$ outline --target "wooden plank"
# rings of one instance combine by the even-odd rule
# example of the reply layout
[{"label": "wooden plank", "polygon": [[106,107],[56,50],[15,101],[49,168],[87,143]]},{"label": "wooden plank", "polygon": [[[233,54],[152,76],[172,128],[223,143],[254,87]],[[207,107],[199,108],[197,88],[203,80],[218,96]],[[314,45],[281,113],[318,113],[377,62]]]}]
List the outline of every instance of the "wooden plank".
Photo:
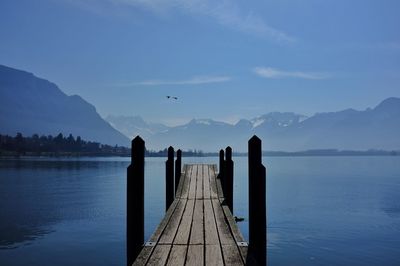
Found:
[{"label": "wooden plank", "polygon": [[218,194],[218,198],[222,201],[224,200],[224,196],[222,188],[221,180],[220,179],[216,179],[217,189]]},{"label": "wooden plank", "polygon": [[219,240],[218,235],[214,213],[212,205],[211,200],[204,199],[204,214],[205,234],[205,241],[206,245],[218,245],[220,244]]},{"label": "wooden plank", "polygon": [[[174,212],[178,202],[176,199],[171,205],[164,217],[152,235],[149,240],[149,242],[157,243],[161,235],[168,223],[173,213]],[[155,247],[156,246],[146,246],[148,247],[144,247],[136,259],[133,265],[143,265],[147,262]]]},{"label": "wooden plank", "polygon": [[188,244],[192,221],[194,208],[194,204],[195,200],[193,199],[189,199],[186,204],[186,207],[181,220],[177,233],[174,240],[174,244],[179,244],[184,245]]},{"label": "wooden plank", "polygon": [[190,182],[188,198],[191,199],[195,199],[196,195],[196,180],[198,168],[198,166],[193,164],[192,169],[190,176]]},{"label": "wooden plank", "polygon": [[210,265],[214,266],[212,265],[218,266],[223,265],[223,260],[222,256],[221,247],[220,245],[206,245],[205,248],[206,253],[205,258],[205,265],[209,266]]},{"label": "wooden plank", "polygon": [[213,165],[209,165],[211,166],[210,169],[215,176],[217,177],[218,173],[217,169],[217,165],[215,164],[211,164]]},{"label": "wooden plank", "polygon": [[195,206],[193,216],[192,226],[191,230],[190,239],[190,244],[204,244],[204,235],[203,206],[203,200],[195,200]]},{"label": "wooden plank", "polygon": [[175,199],[176,199],[179,198],[177,199],[181,198],[182,188],[184,184],[185,180],[184,180],[186,177],[184,173],[182,173],[180,179],[177,190],[175,195]]},{"label": "wooden plank", "polygon": [[192,165],[186,165],[185,164],[186,168],[185,174],[184,181],[181,194],[180,195],[181,198],[188,198],[189,188],[191,177],[191,173],[193,168]]},{"label": "wooden plank", "polygon": [[[247,243],[239,229],[228,206],[224,205],[222,205],[223,210],[227,221],[230,228],[232,234],[236,242],[236,243],[241,242],[245,242]],[[248,248],[247,246],[239,246],[240,255],[241,255],[243,261],[246,261]]]},{"label": "wooden plank", "polygon": [[174,212],[178,202],[178,200],[174,200],[170,207],[166,213],[164,217],[151,237],[150,236],[149,242],[158,242],[159,238],[167,225],[173,213]]},{"label": "wooden plank", "polygon": [[196,177],[196,199],[203,199],[203,179],[204,181],[203,174],[203,169],[202,165],[198,165],[198,169]]},{"label": "wooden plank", "polygon": [[182,171],[178,186],[175,196],[175,198],[180,198],[181,196],[183,185],[185,182],[186,175],[186,171],[187,165],[184,165],[183,167],[183,171]]},{"label": "wooden plank", "polygon": [[188,246],[186,245],[173,245],[168,259],[167,266],[181,266],[185,265],[186,251],[187,253]]},{"label": "wooden plank", "polygon": [[172,244],[178,228],[183,213],[186,205],[187,200],[185,199],[178,199],[178,203],[175,210],[168,223],[164,231],[163,232],[159,241],[159,244]]},{"label": "wooden plank", "polygon": [[169,254],[170,248],[171,250],[171,245],[157,245],[154,250],[153,254],[151,255],[147,265],[152,266],[165,265],[166,262]]},{"label": "wooden plank", "polygon": [[203,245],[189,245],[186,262],[186,265],[197,266],[203,266],[204,262],[204,252]]},{"label": "wooden plank", "polygon": [[210,180],[209,165],[203,165],[203,184],[204,188],[203,195],[205,199],[207,199],[211,198],[210,184]]},{"label": "wooden plank", "polygon": [[222,245],[222,250],[223,256],[225,263],[225,265],[244,265],[244,262],[243,262],[241,257],[237,246],[235,245]]},{"label": "wooden plank", "polygon": [[144,247],[133,265],[239,265],[245,265],[247,253],[247,245],[241,246],[236,243],[245,241],[228,207],[221,203],[224,199],[220,192],[220,183],[215,174],[215,165],[184,165],[185,173],[179,188],[181,198],[176,198],[150,239],[155,245]]},{"label": "wooden plank", "polygon": [[210,180],[210,197],[213,198],[218,198],[218,193],[216,181],[216,174],[213,166],[209,166],[208,168]]},{"label": "wooden plank", "polygon": [[149,258],[154,248],[153,246],[147,246],[143,247],[140,253],[132,265],[133,266],[140,266],[145,265]]},{"label": "wooden plank", "polygon": [[245,264],[252,265],[257,265],[253,263],[254,264],[249,263],[248,256],[247,258],[248,250],[248,246],[238,246],[240,253],[240,254],[242,258],[245,263]]},{"label": "wooden plank", "polygon": [[217,169],[217,165],[216,164],[212,164],[211,167],[211,168],[214,172],[215,177],[216,176],[218,171]]},{"label": "wooden plank", "polygon": [[223,200],[224,198],[224,196],[222,188],[221,180],[219,178],[215,178],[217,177],[216,169],[215,171],[216,167],[216,165],[213,165],[214,171],[215,180],[216,184],[218,197]]},{"label": "wooden plank", "polygon": [[214,199],[213,198],[212,203],[214,210],[216,221],[217,228],[219,236],[220,241],[222,245],[236,245],[236,244],[230,231],[229,225],[227,224],[223,210],[219,201],[219,200]]},{"label": "wooden plank", "polygon": [[236,242],[245,242],[245,240],[240,231],[228,206],[226,205],[222,205],[223,211],[229,226],[230,226],[231,231]]}]

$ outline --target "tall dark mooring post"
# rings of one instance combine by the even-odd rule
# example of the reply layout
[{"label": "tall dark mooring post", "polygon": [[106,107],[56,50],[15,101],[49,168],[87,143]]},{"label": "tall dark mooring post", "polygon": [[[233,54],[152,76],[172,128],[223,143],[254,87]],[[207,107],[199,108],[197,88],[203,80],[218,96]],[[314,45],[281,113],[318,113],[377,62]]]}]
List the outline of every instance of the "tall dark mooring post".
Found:
[{"label": "tall dark mooring post", "polygon": [[177,157],[175,161],[175,195],[177,191],[177,190],[180,180],[181,174],[182,156],[182,152],[179,148],[177,151]]},{"label": "tall dark mooring post", "polygon": [[249,255],[256,261],[258,265],[266,265],[267,258],[266,243],[267,245],[266,203],[266,169],[262,164],[262,145],[261,141],[257,136],[253,136],[248,143],[248,151],[249,191]]},{"label": "tall dark mooring post", "polygon": [[127,169],[127,265],[132,265],[132,264],[140,252],[144,241],[144,167],[145,145],[145,141],[138,136],[132,140],[131,157],[131,163]]},{"label": "tall dark mooring post", "polygon": [[223,183],[224,189],[224,193],[227,205],[232,213],[233,213],[233,182],[234,168],[234,164],[232,158],[232,148],[228,146],[225,151],[225,156],[226,158],[224,166],[224,185]]},{"label": "tall dark mooring post", "polygon": [[224,175],[225,167],[225,153],[223,149],[221,149],[219,153],[219,172],[217,177],[218,179],[219,177],[223,192],[225,190],[224,187],[225,173]]},{"label": "tall dark mooring post", "polygon": [[174,200],[174,153],[174,149],[171,145],[168,149],[168,158],[166,162],[166,212]]},{"label": "tall dark mooring post", "polygon": [[225,165],[224,167],[224,158],[225,154],[223,149],[222,148],[219,152],[219,169],[218,178],[221,179],[221,186],[223,183],[223,178]]}]

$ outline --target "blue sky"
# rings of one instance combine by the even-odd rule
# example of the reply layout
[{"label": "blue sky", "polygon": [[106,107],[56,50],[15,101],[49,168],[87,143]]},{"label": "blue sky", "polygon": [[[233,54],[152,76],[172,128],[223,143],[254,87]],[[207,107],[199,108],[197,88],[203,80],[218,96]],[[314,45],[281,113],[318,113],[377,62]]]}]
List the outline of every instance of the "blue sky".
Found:
[{"label": "blue sky", "polygon": [[[139,115],[150,121],[179,124],[193,118],[211,118],[224,121],[233,122],[240,118],[250,118],[272,111],[290,111],[310,115],[316,112],[335,111],[350,107],[361,109],[374,106],[383,99],[392,96],[400,97],[400,1],[379,0],[277,0],[269,1],[131,0],[2,0],[0,4],[0,64],[29,71],[54,82],[67,94],[78,94],[95,105],[101,115]],[[166,94],[180,97],[177,101],[167,100]]]}]

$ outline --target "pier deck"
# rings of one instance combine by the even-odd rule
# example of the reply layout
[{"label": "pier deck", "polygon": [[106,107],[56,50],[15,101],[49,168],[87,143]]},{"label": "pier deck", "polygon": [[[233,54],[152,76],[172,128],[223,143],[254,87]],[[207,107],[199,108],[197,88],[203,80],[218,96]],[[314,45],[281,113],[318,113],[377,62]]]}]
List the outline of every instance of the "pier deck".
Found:
[{"label": "pier deck", "polygon": [[195,164],[184,166],[174,200],[163,219],[136,259],[132,265],[246,265],[247,250],[248,246],[238,228],[229,208],[225,204],[220,180],[216,176],[216,165]]}]

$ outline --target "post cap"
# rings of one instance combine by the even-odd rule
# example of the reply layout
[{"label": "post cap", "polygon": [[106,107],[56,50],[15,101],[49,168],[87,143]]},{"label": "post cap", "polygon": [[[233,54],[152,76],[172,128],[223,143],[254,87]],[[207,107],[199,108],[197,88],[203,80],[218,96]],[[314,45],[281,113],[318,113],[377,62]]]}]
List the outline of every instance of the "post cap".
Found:
[{"label": "post cap", "polygon": [[231,160],[232,158],[232,149],[229,145],[227,148],[226,146],[226,150],[225,155],[227,160]]},{"label": "post cap", "polygon": [[144,141],[138,134],[132,141],[132,143],[144,143]]},{"label": "post cap", "polygon": [[257,142],[261,143],[261,139],[259,138],[255,135],[251,138],[250,137],[249,143],[257,143]]},{"label": "post cap", "polygon": [[171,145],[168,149],[168,158],[169,158],[173,159],[174,155],[174,149]]}]

